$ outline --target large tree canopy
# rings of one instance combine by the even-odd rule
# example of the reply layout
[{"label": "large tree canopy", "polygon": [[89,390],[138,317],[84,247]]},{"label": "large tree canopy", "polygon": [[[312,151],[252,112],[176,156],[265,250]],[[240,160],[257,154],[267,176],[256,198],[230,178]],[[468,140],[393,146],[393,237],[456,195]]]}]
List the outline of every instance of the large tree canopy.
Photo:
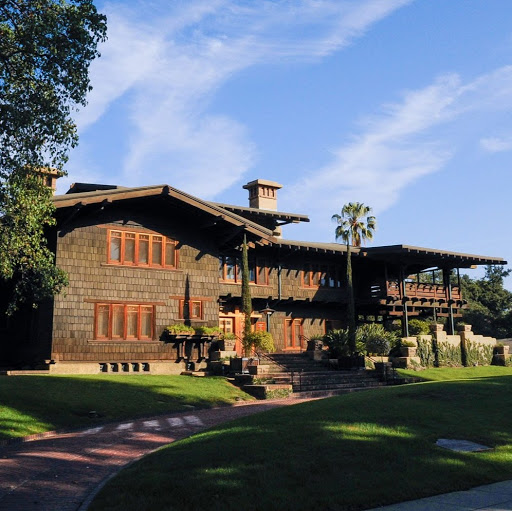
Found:
[{"label": "large tree canopy", "polygon": [[37,171],[46,168],[62,171],[68,157],[68,151],[77,144],[78,139],[75,125],[71,116],[72,111],[86,104],[86,95],[90,88],[88,69],[92,60],[99,55],[97,45],[106,38],[106,17],[98,13],[91,0],[0,0],[0,277],[12,285],[11,311],[22,301],[34,303],[59,291],[66,281],[65,275],[55,267],[53,255],[46,243],[45,230],[54,223],[49,191]]},{"label": "large tree canopy", "polygon": [[472,325],[475,333],[500,338],[512,338],[512,293],[504,288],[504,280],[512,271],[499,266],[487,266],[484,277],[480,279],[470,279],[467,275],[463,275],[461,280],[463,296],[468,302],[469,307],[463,311],[463,321]]}]

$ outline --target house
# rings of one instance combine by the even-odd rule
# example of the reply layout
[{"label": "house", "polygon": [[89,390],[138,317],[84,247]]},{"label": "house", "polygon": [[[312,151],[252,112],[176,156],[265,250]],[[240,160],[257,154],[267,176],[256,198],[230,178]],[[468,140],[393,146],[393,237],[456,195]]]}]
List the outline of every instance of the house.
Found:
[{"label": "house", "polygon": [[[255,329],[271,330],[278,352],[292,353],[304,350],[308,339],[346,324],[347,292],[344,280],[346,265],[346,247],[342,244],[306,242],[282,239],[282,225],[310,221],[306,215],[277,211],[278,182],[257,179],[244,185],[249,193],[249,207],[206,201],[166,185],[127,188],[118,186],[75,183],[66,194],[53,196],[58,226],[49,234],[49,244],[55,249],[57,265],[69,274],[69,285],[64,292],[35,310],[23,310],[0,326],[2,365],[48,365],[51,373],[96,373],[107,370],[179,373],[191,360],[200,368],[208,357],[209,338],[199,338],[178,342],[165,336],[165,328],[172,323],[190,323],[194,326],[216,326],[240,336],[242,331],[240,249],[245,235],[249,245],[250,283],[253,305],[252,323]],[[465,304],[461,295],[457,269],[477,265],[506,264],[501,258],[472,255],[402,245],[352,249],[356,307],[361,319],[402,319],[406,335],[408,317],[425,313],[448,317],[450,327]]]}]

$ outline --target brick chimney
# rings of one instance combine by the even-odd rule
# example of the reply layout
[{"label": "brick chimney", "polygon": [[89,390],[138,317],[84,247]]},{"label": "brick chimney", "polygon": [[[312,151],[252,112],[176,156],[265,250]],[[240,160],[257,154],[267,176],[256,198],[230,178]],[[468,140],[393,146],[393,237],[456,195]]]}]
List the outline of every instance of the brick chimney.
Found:
[{"label": "brick chimney", "polygon": [[39,168],[36,172],[40,175],[45,186],[49,187],[52,191],[54,195],[56,191],[56,183],[58,178],[62,177],[63,173],[53,168],[47,167]]},{"label": "brick chimney", "polygon": [[250,182],[243,186],[243,188],[249,190],[249,206],[252,208],[277,211],[277,190],[283,187],[276,182],[261,179],[257,179]]}]

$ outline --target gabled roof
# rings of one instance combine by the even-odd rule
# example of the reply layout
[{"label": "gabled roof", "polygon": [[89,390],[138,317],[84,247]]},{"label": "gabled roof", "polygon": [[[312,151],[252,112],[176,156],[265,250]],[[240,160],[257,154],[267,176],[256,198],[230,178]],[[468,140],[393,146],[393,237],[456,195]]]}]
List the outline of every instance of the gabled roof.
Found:
[{"label": "gabled roof", "polygon": [[109,203],[117,201],[155,197],[166,197],[177,200],[195,207],[225,222],[241,227],[263,239],[268,240],[272,237],[273,231],[235,213],[207,201],[200,199],[168,185],[159,185],[128,188],[119,187],[61,195],[57,195],[52,198],[53,203],[57,210],[70,207],[81,207],[93,204]]},{"label": "gabled roof", "polygon": [[288,223],[309,222],[310,220],[307,215],[267,210],[257,208],[245,207],[234,205],[211,202],[210,203],[241,215],[244,216],[247,214],[275,219],[276,221],[280,221],[284,223]]}]

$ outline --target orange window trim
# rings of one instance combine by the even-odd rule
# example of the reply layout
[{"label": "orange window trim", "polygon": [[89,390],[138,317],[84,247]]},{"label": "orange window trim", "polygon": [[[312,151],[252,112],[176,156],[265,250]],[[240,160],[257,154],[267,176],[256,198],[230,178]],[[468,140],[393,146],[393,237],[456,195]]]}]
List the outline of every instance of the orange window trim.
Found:
[{"label": "orange window trim", "polygon": [[[155,327],[155,305],[127,303],[112,303],[98,302],[95,303],[94,326],[94,338],[98,340],[119,340],[123,339],[150,340],[154,339]],[[127,336],[128,322],[128,307],[137,307],[137,337]],[[108,307],[108,331],[107,336],[100,335],[99,331],[100,307]],[[122,330],[122,335],[113,335],[113,323],[115,319],[114,310],[117,308],[122,308],[122,315],[123,319]],[[143,310],[151,315],[150,336],[142,336],[142,318]]]},{"label": "orange window trim", "polygon": [[[149,267],[156,268],[178,268],[179,252],[177,245],[177,241],[158,234],[136,231],[131,231],[115,229],[108,229],[107,244],[107,260],[108,264],[127,266]],[[134,237],[134,252],[133,261],[127,260],[126,253],[126,243],[127,235]],[[120,239],[120,255],[119,260],[111,258],[112,238]],[[139,262],[141,241],[141,237],[143,242],[148,243],[147,252],[147,262]],[[171,264],[166,261],[166,249],[169,244],[174,245],[174,260]],[[160,255],[159,259],[154,253],[154,248],[159,246]],[[160,260],[161,264],[152,262],[155,258]]]}]

